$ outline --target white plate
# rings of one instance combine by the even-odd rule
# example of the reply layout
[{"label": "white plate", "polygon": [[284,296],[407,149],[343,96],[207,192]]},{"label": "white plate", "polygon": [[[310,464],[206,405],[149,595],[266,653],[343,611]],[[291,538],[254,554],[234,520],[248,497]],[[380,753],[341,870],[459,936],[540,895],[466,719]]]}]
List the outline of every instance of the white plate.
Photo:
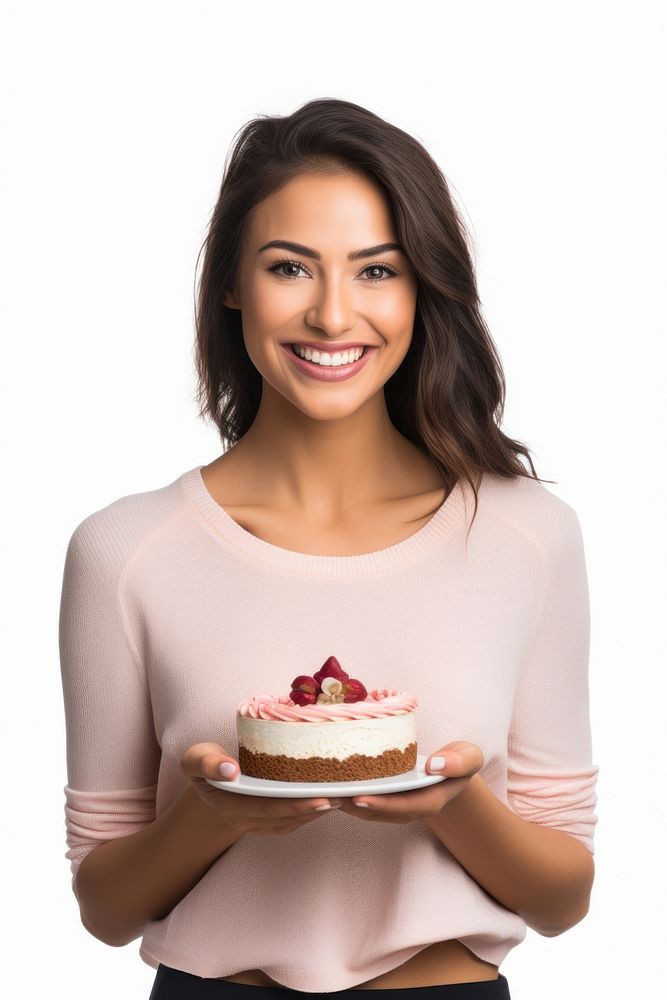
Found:
[{"label": "white plate", "polygon": [[407,791],[431,785],[446,779],[448,775],[429,774],[424,770],[428,756],[418,754],[416,768],[398,775],[366,781],[322,782],[292,782],[256,778],[241,774],[234,780],[225,780],[205,779],[212,785],[223,790],[249,795],[282,798],[341,797],[349,797],[357,795],[374,795]]}]

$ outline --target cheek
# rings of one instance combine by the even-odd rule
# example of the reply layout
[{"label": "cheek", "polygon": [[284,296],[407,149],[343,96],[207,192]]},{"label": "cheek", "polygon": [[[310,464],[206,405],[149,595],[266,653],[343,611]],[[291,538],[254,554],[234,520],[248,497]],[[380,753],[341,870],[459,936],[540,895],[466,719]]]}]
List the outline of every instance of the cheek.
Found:
[{"label": "cheek", "polygon": [[244,301],[249,304],[243,311],[242,320],[243,336],[247,352],[254,364],[261,370],[268,364],[272,364],[273,351],[279,346],[274,343],[276,338],[280,339],[281,331],[285,331],[288,340],[287,331],[294,330],[294,308],[289,306],[287,297],[271,289],[255,289],[251,288]]},{"label": "cheek", "polygon": [[247,300],[252,303],[250,314],[253,326],[262,333],[275,333],[288,323],[293,322],[298,304],[293,296],[286,295],[284,289],[270,286],[255,290]]},{"label": "cheek", "polygon": [[393,294],[383,296],[373,303],[367,314],[372,323],[389,344],[404,345],[407,351],[413,328],[416,308],[416,299],[402,290]]},{"label": "cheek", "polygon": [[270,275],[266,275],[261,272],[252,272],[241,281],[240,286],[244,330],[247,329],[249,337],[258,338],[263,335],[275,333],[283,325],[293,320],[295,309],[298,304],[293,291],[291,297],[288,288],[280,284]]}]

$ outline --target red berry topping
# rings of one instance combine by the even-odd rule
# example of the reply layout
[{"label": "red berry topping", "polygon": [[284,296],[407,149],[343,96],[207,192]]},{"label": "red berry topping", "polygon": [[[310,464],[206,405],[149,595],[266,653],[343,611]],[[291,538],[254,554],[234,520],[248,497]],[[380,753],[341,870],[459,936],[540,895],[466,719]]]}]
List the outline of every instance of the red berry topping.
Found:
[{"label": "red berry topping", "polygon": [[298,675],[292,682],[292,688],[290,695],[292,702],[301,706],[306,705],[315,704],[320,690],[318,682],[313,677],[306,675]]},{"label": "red berry topping", "polygon": [[320,670],[313,675],[314,679],[321,685],[322,680],[326,677],[333,677],[341,681],[346,681],[349,676],[341,667],[339,662],[335,656],[330,656],[325,662]]},{"label": "red berry topping", "polygon": [[361,682],[355,679],[350,679],[343,682],[344,703],[351,703],[364,700],[367,696],[367,690]]},{"label": "red berry topping", "polygon": [[319,689],[319,683],[312,676],[304,675],[300,675],[295,677],[291,684],[292,690],[296,690],[309,693],[317,694]]},{"label": "red berry topping", "polygon": [[316,704],[319,696],[323,694],[321,684],[325,679],[330,677],[340,681],[342,685],[343,701],[348,704],[367,699],[367,689],[359,680],[350,678],[348,674],[343,670],[335,656],[329,656],[320,670],[312,676],[306,675],[298,675],[292,682],[290,696],[294,703],[300,705]]},{"label": "red berry topping", "polygon": [[290,696],[292,701],[296,704],[302,706],[314,704],[317,702],[317,694],[295,689],[292,689]]}]

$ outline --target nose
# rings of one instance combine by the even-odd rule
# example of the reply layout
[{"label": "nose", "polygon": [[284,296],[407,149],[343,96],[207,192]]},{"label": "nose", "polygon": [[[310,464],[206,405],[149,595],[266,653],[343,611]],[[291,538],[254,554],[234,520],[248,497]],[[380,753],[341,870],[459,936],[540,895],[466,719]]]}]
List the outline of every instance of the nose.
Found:
[{"label": "nose", "polygon": [[343,281],[333,280],[322,284],[317,293],[317,300],[311,306],[306,317],[309,325],[323,330],[328,336],[338,338],[347,331],[353,328],[355,319],[355,313],[352,292],[348,289]]}]

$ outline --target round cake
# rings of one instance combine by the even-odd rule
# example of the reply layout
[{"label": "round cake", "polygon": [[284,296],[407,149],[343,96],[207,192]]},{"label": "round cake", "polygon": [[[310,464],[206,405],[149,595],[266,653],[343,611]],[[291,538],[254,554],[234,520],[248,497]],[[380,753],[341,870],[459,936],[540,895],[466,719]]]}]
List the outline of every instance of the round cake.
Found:
[{"label": "round cake", "polygon": [[334,782],[369,780],[401,774],[414,769],[417,760],[416,717],[417,699],[409,693],[393,689],[375,689],[368,692],[363,684],[343,671],[337,659],[331,655],[313,676],[300,675],[293,680],[290,695],[256,695],[238,704],[236,714],[239,764],[242,773],[252,777],[291,782]]}]

